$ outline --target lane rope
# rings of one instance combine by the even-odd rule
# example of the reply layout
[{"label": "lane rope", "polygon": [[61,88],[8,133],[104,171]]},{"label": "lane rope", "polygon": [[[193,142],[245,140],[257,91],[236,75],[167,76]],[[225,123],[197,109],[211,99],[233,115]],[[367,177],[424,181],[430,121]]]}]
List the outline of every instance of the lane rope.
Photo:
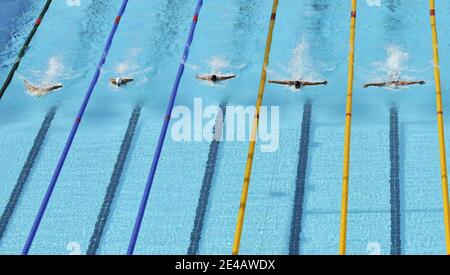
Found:
[{"label": "lane rope", "polygon": [[446,254],[450,256],[450,212],[448,188],[448,181],[446,157],[444,126],[442,95],[439,61],[438,42],[438,37],[436,23],[435,0],[430,0],[430,20],[432,32],[433,59],[434,61],[434,73],[436,93],[436,107],[438,128],[440,159],[442,190],[443,199],[444,219],[445,230],[446,250]]},{"label": "lane rope", "polygon": [[264,59],[257,99],[256,104],[256,109],[252,129],[248,153],[241,196],[235,233],[232,251],[232,255],[237,255],[239,252],[244,220],[249,188],[251,173],[253,161],[260,115],[260,110],[262,103],[265,90],[265,86],[267,78],[267,67],[269,63],[269,59],[276,16],[279,0],[274,0],[273,3],[272,10],[266,44]]},{"label": "lane rope", "polygon": [[347,227],[348,205],[349,172],[350,160],[350,149],[351,133],[352,111],[353,79],[354,81],[354,60],[356,21],[356,14],[357,2],[356,0],[352,0],[352,5],[350,29],[350,46],[348,66],[348,82],[346,110],[346,116],[344,147],[343,179],[341,210],[340,225],[339,254],[342,255],[346,254],[346,243]]}]

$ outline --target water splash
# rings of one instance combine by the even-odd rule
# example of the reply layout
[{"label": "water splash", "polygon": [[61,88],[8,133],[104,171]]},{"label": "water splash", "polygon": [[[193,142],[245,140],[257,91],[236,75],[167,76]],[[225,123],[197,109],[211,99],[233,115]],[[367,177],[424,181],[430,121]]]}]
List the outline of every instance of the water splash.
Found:
[{"label": "water splash", "polygon": [[282,70],[287,74],[289,79],[294,80],[316,81],[322,79],[322,76],[316,71],[324,69],[329,70],[325,65],[312,59],[310,55],[310,46],[305,40],[301,40],[297,45],[292,51],[292,55],[287,67]]},{"label": "water splash", "polygon": [[213,56],[207,61],[206,62],[211,72],[215,74],[222,74],[224,70],[229,68],[230,67],[230,63],[228,59],[224,57],[220,56]]},{"label": "water splash", "polygon": [[154,67],[147,67],[143,68],[139,65],[140,61],[139,56],[145,50],[141,48],[130,48],[128,52],[123,61],[116,64],[113,69],[114,73],[113,77],[129,77],[137,79],[134,84],[136,86],[141,86],[150,81],[146,74],[151,73],[155,73]]},{"label": "water splash", "polygon": [[387,56],[384,62],[375,62],[374,64],[378,71],[386,74],[387,81],[395,81],[405,77],[406,72],[410,71],[406,64],[409,59],[409,54],[401,49],[399,46],[394,45],[390,45],[386,47],[386,52]]},{"label": "water splash", "polygon": [[61,57],[57,56],[52,56],[48,61],[48,66],[46,71],[44,72],[43,77],[41,84],[49,84],[53,83],[59,79],[60,78],[64,76],[64,74],[65,68]]},{"label": "water splash", "polygon": [[124,62],[125,63],[121,63],[116,66],[115,71],[115,72],[119,74],[123,74],[130,70],[130,68],[129,64]]},{"label": "water splash", "polygon": [[131,73],[131,72],[139,70],[139,65],[137,64],[139,54],[144,50],[141,48],[133,48],[128,51],[128,53],[123,61],[119,63],[115,66],[114,71],[117,74],[122,75],[126,73]]},{"label": "water splash", "polygon": [[307,74],[311,74],[311,59],[309,53],[309,46],[303,39],[292,51],[292,56],[288,66],[287,71],[291,79],[300,79],[309,80],[304,78],[312,76]]}]

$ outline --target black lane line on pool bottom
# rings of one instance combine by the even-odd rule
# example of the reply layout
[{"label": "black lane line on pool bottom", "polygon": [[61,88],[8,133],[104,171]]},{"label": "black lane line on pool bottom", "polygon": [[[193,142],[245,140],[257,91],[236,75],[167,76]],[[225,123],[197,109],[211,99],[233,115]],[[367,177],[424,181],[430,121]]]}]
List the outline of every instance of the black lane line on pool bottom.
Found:
[{"label": "black lane line on pool bottom", "polygon": [[398,111],[395,107],[390,109],[390,162],[391,166],[390,171],[390,183],[391,225],[391,255],[401,255],[401,230],[400,226],[401,222],[400,191],[400,168],[399,139],[398,116]]},{"label": "black lane line on pool bottom", "polygon": [[226,114],[227,101],[219,105],[220,111],[216,118],[216,122],[214,128],[214,138],[210,144],[208,159],[206,163],[205,171],[204,176],[197,207],[196,210],[196,215],[194,221],[194,225],[191,233],[190,244],[187,254],[190,255],[195,255],[198,253],[200,241],[210,193],[213,178],[215,173],[216,167],[216,163],[223,129],[223,125]]},{"label": "black lane line on pool bottom", "polygon": [[35,138],[34,143],[30,151],[23,167],[18,178],[15,186],[11,194],[7,204],[0,219],[0,240],[1,240],[5,232],[9,222],[17,205],[25,185],[44,142],[49,129],[54,118],[58,108],[54,107],[49,110]]},{"label": "black lane line on pool bottom", "polygon": [[298,255],[300,250],[300,242],[301,226],[303,211],[303,206],[305,189],[308,155],[310,134],[312,105],[309,99],[304,105],[304,109],[301,130],[300,147],[298,153],[298,160],[295,192],[290,234],[289,249],[289,255]]},{"label": "black lane line on pool bottom", "polygon": [[99,246],[102,236],[105,227],[111,210],[111,206],[114,200],[115,194],[121,178],[124,167],[135,133],[136,127],[140,117],[141,110],[141,106],[137,106],[133,111],[123,140],[121,146],[114,168],[103,202],[93,233],[90,239],[87,255],[95,255]]}]

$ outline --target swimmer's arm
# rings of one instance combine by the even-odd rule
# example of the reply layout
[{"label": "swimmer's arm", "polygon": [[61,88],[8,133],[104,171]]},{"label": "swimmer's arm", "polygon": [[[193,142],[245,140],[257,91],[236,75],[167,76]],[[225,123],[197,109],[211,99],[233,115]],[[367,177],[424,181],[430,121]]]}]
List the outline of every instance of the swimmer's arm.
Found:
[{"label": "swimmer's arm", "polygon": [[49,86],[51,87],[45,87],[38,89],[43,92],[48,92],[52,91],[56,89],[54,86]]},{"label": "swimmer's arm", "polygon": [[50,92],[61,88],[64,86],[61,84],[56,84],[58,85],[47,86],[49,87],[44,87],[39,90],[42,90],[44,92]]},{"label": "swimmer's arm", "polygon": [[29,82],[26,80],[24,80],[24,84],[27,90],[29,90],[31,92],[35,92],[39,89],[38,88],[34,86]]},{"label": "swimmer's arm", "polygon": [[226,76],[222,76],[216,78],[219,80],[226,80],[231,79],[236,77],[236,75],[230,75]]},{"label": "swimmer's arm", "polygon": [[306,82],[302,82],[300,83],[304,86],[311,86],[322,85],[326,85],[329,83],[326,81],[310,82],[304,81]]},{"label": "swimmer's arm", "polygon": [[57,90],[58,89],[63,88],[63,85],[57,85],[50,87],[50,90],[49,91]]},{"label": "swimmer's arm", "polygon": [[400,81],[396,84],[401,85],[413,85],[417,84],[424,85],[425,83],[425,81]]},{"label": "swimmer's arm", "polygon": [[270,83],[284,85],[294,85],[294,82],[293,81],[285,80],[269,80],[268,82]]},{"label": "swimmer's arm", "polygon": [[24,86],[29,90],[34,89],[32,88],[36,88],[34,87],[26,80],[24,80]]},{"label": "swimmer's arm", "polygon": [[116,79],[112,78],[110,78],[109,81],[112,85],[116,85],[117,83],[116,84]]},{"label": "swimmer's arm", "polygon": [[134,79],[129,77],[125,78],[123,78],[123,80],[126,84],[127,83],[134,81]]},{"label": "swimmer's arm", "polygon": [[211,80],[211,76],[202,76],[196,75],[196,78],[202,80]]},{"label": "swimmer's arm", "polygon": [[363,85],[363,88],[367,88],[372,86],[375,87],[383,87],[387,85],[387,83],[385,82],[380,82],[378,83],[368,83]]},{"label": "swimmer's arm", "polygon": [[24,80],[24,84],[27,89],[31,92],[35,92],[33,93],[40,92],[49,92],[62,88],[63,86],[62,84],[58,84],[46,87],[42,87],[42,88],[34,86],[26,80]]}]

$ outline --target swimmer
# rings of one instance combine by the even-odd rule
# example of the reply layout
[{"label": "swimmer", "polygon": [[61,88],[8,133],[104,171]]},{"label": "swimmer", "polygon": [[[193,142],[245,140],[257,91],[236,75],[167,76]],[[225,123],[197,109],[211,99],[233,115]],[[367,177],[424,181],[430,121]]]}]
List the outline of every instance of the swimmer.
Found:
[{"label": "swimmer", "polygon": [[425,81],[403,81],[398,80],[394,81],[385,82],[373,83],[368,83],[363,85],[363,88],[367,88],[372,86],[375,87],[387,87],[395,89],[397,89],[401,86],[414,85],[421,84],[419,85],[424,85],[425,83]]},{"label": "swimmer", "polygon": [[128,84],[130,82],[134,81],[134,79],[129,77],[119,77],[117,78],[110,78],[109,83],[110,81],[110,84],[115,86],[120,87],[120,86]]},{"label": "swimmer", "polygon": [[269,80],[269,83],[284,85],[293,86],[297,89],[301,89],[305,86],[327,85],[328,83],[327,81],[323,81],[313,82],[297,80],[298,81],[288,80]]},{"label": "swimmer", "polygon": [[59,89],[63,87],[63,85],[59,83],[47,86],[39,87],[36,86],[30,83],[29,81],[25,80],[24,79],[24,84],[27,90],[33,95],[40,97],[47,95],[47,94]]},{"label": "swimmer", "polygon": [[211,75],[205,75],[201,76],[197,75],[196,76],[197,79],[209,81],[214,82],[223,81],[231,79],[236,77],[236,75],[217,75],[213,74]]}]

